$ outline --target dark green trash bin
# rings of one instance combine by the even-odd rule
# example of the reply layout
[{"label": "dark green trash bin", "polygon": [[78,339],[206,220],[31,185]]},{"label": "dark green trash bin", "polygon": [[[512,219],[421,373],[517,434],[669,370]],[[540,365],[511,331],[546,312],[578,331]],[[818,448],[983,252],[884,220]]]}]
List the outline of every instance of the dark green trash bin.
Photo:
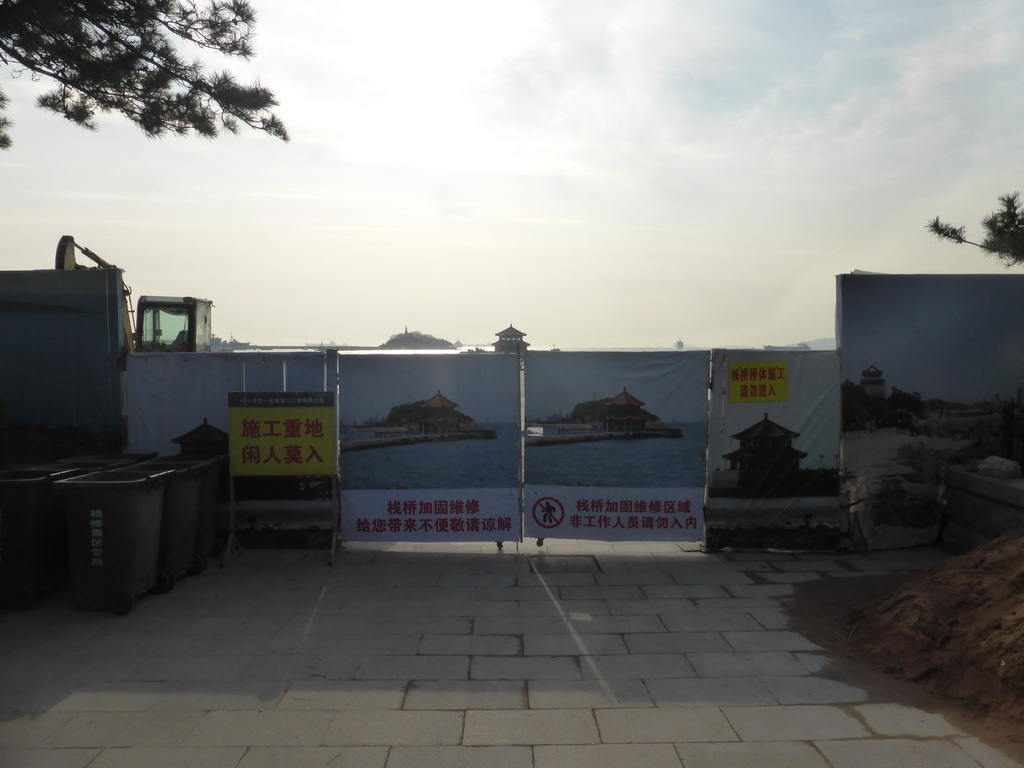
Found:
[{"label": "dark green trash bin", "polygon": [[157,457],[138,466],[172,473],[165,484],[157,569],[169,575],[171,588],[178,579],[187,574],[201,572],[207,564],[207,558],[201,555],[197,547],[197,527],[202,499],[204,465],[208,462],[179,456]]},{"label": "dark green trash bin", "polygon": [[77,609],[107,611],[123,614],[131,611],[137,598],[151,590],[164,591],[169,588],[168,576],[157,569],[165,486],[172,475],[172,471],[138,466],[104,470],[58,481],[53,486],[64,493],[67,511],[69,580],[72,606]]},{"label": "dark green trash bin", "polygon": [[38,598],[66,584],[68,571],[67,560],[67,527],[63,504],[52,486],[56,481],[80,474],[77,468],[12,469],[0,472],[0,602],[6,607],[22,610],[32,607]]}]

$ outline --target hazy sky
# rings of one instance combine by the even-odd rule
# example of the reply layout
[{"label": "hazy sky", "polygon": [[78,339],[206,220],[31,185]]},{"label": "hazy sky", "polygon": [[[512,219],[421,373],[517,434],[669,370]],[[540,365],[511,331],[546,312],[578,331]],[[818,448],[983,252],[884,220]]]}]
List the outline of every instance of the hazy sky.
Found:
[{"label": "hazy sky", "polygon": [[785,344],[834,335],[835,274],[860,270],[915,273],[1000,273],[1004,268],[974,248],[937,242],[923,227],[938,214],[980,236],[978,220],[994,209],[999,194],[1022,188],[1024,104],[1024,2],[945,0],[722,0],[552,1],[252,0],[259,13],[254,61],[227,65],[243,80],[258,79],[274,90],[293,140],[288,145],[251,130],[214,141],[177,138],[151,140],[118,115],[101,116],[95,134],[35,108],[32,99],[48,85],[1,70],[15,146],[0,156],[0,218],[4,269],[48,269],[59,237],[65,233],[122,268],[135,295],[197,295],[214,300],[214,333],[262,344],[342,343],[376,345],[406,328],[470,344],[486,344],[512,322],[536,349],[645,347]]}]

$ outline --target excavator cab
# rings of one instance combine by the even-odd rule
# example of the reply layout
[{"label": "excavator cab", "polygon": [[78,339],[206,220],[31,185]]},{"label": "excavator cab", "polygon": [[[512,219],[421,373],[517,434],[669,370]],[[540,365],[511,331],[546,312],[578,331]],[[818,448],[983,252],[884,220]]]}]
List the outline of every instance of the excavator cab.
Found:
[{"label": "excavator cab", "polygon": [[[210,352],[212,347],[212,302],[206,299],[185,297],[141,296],[133,319],[130,301],[131,291],[123,281],[123,326],[125,330],[125,347],[130,352]],[[55,269],[60,270],[74,270],[91,268],[77,263],[76,252],[80,252],[96,264],[93,268],[108,269],[120,269],[76,242],[71,235],[60,237],[55,256]]]},{"label": "excavator cab", "polygon": [[212,304],[209,300],[190,297],[141,296],[136,311],[137,333],[136,351],[141,352],[211,352],[212,338],[211,317]]}]

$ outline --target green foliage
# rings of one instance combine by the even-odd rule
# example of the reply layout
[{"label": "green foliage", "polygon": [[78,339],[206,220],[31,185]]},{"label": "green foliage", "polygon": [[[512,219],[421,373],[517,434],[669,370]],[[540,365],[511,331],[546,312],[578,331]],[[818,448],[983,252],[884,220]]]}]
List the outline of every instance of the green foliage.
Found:
[{"label": "green foliage", "polygon": [[1008,267],[1024,264],[1024,212],[1019,191],[999,196],[1000,209],[981,220],[986,233],[985,239],[980,243],[967,240],[965,226],[956,226],[943,222],[937,217],[927,224],[928,230],[938,237],[959,244],[967,243],[978,247],[995,256]]},{"label": "green foliage", "polygon": [[[223,131],[237,133],[241,123],[287,141],[287,130],[270,109],[278,104],[272,92],[258,84],[239,84],[229,72],[207,72],[199,62],[184,60],[181,43],[243,59],[253,56],[251,37],[256,14],[246,0],[211,0],[204,6],[187,0],[0,0],[0,67],[52,81],[56,86],[38,98],[37,105],[93,131],[97,112],[120,112],[153,138],[169,133],[184,135],[193,133],[213,139]],[[0,149],[9,149],[11,122],[4,116],[9,99],[0,91]]]}]

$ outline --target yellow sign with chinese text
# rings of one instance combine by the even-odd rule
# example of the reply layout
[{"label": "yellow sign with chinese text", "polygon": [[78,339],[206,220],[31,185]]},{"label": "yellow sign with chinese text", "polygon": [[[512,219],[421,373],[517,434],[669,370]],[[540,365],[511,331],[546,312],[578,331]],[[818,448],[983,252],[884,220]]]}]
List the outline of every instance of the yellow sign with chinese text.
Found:
[{"label": "yellow sign with chinese text", "polygon": [[789,374],[788,361],[769,361],[765,362],[738,362],[729,364],[729,403],[739,403],[781,402],[788,400],[788,392]]},{"label": "yellow sign with chinese text", "polygon": [[238,392],[228,394],[229,460],[231,474],[235,476],[336,475],[338,466],[335,392],[256,392]]}]

